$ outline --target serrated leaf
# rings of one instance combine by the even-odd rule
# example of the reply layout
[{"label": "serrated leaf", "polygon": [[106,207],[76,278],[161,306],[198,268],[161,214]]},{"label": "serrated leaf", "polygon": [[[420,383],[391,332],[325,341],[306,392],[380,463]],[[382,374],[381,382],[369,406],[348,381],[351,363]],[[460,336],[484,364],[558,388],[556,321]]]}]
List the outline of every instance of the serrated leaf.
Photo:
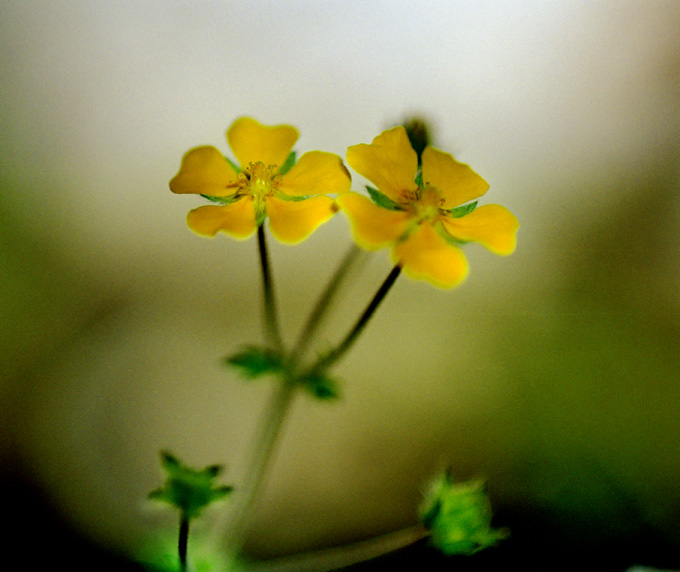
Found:
[{"label": "serrated leaf", "polygon": [[280,169],[279,168],[278,174],[285,175],[294,165],[296,161],[296,151],[291,151],[284,162]]},{"label": "serrated leaf", "polygon": [[283,367],[283,360],[281,356],[273,350],[256,346],[248,346],[242,351],[236,354],[224,358],[223,362],[227,365],[237,368],[243,376],[249,379],[254,379],[264,375],[282,371]]},{"label": "serrated leaf", "polygon": [[389,210],[400,210],[398,205],[391,199],[376,189],[367,185],[366,188],[371,198],[376,205]]},{"label": "serrated leaf", "polygon": [[478,201],[474,201],[474,202],[464,205],[456,207],[447,211],[450,216],[454,218],[459,218],[464,216],[474,211],[477,206]]}]

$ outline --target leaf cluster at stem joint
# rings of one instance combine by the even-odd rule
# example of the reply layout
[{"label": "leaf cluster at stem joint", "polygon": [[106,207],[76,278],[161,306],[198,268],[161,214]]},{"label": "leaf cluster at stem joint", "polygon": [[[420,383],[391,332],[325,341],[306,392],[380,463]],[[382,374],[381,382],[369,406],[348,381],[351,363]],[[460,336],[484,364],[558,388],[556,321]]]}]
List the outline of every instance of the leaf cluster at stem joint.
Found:
[{"label": "leaf cluster at stem joint", "polygon": [[236,368],[244,378],[251,380],[270,375],[275,376],[300,386],[317,398],[323,400],[338,398],[339,394],[337,383],[333,378],[329,377],[323,369],[314,367],[300,370],[294,366],[286,356],[270,348],[250,345],[243,348],[240,352],[224,358],[223,362],[226,366]]},{"label": "leaf cluster at stem joint", "polygon": [[166,502],[178,509],[188,519],[198,516],[206,506],[224,498],[234,489],[230,486],[215,486],[214,481],[223,469],[220,465],[212,465],[200,470],[193,469],[183,464],[175,457],[166,451],[161,451],[161,464],[167,478],[163,485],[149,493],[149,499]]}]

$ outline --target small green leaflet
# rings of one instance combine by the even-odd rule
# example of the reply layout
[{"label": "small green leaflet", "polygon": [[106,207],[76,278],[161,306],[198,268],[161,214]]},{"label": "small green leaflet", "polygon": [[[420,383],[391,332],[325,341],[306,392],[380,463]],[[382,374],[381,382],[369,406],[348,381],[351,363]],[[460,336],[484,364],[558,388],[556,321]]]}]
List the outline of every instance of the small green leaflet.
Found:
[{"label": "small green leaflet", "polygon": [[284,368],[282,357],[276,352],[270,349],[253,346],[248,346],[238,353],[223,359],[223,364],[237,368],[244,377],[248,379],[255,379],[267,374],[281,372]]},{"label": "small green leaflet", "polygon": [[300,378],[299,381],[308,392],[315,397],[321,400],[327,400],[336,399],[340,396],[336,381],[323,373],[312,372],[304,377]]},{"label": "small green leaflet", "polygon": [[388,197],[376,189],[369,186],[365,186],[371,198],[376,205],[389,210],[401,210],[397,204],[392,200]]}]

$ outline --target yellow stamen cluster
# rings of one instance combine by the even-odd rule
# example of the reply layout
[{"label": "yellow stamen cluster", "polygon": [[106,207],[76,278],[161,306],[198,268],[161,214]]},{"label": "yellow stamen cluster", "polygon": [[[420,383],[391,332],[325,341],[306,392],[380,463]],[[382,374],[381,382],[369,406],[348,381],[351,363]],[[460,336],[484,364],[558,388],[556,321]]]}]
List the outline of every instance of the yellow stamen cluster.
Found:
[{"label": "yellow stamen cluster", "polygon": [[444,200],[439,190],[430,186],[417,190],[417,198],[408,206],[408,210],[411,212],[418,223],[427,222],[435,222],[441,214],[440,208],[443,206]]},{"label": "yellow stamen cluster", "polygon": [[238,195],[251,195],[256,199],[262,199],[275,193],[282,175],[277,174],[278,169],[278,165],[266,165],[262,162],[251,163],[239,174],[238,181]]}]

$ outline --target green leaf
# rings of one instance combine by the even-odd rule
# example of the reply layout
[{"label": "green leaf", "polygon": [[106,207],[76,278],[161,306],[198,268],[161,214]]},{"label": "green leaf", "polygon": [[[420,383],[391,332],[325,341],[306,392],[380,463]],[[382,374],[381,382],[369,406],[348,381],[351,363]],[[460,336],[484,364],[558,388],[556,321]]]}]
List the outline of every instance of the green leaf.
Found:
[{"label": "green leaf", "polygon": [[254,379],[264,375],[284,371],[283,357],[272,349],[255,346],[248,346],[238,353],[223,359],[224,364],[239,369],[242,375],[248,379]]},{"label": "green leaf", "polygon": [[296,155],[295,151],[291,151],[284,162],[280,169],[279,168],[278,174],[285,175],[294,165],[296,161]]},{"label": "green leaf", "polygon": [[340,398],[337,382],[323,373],[312,372],[298,380],[311,395],[321,400],[330,400]]},{"label": "green leaf", "polygon": [[491,529],[492,510],[486,492],[485,484],[481,481],[455,483],[448,471],[436,478],[428,489],[420,509],[421,522],[431,532],[430,541],[435,547],[447,555],[460,554],[471,554],[497,543],[508,536],[509,532],[505,529]]},{"label": "green leaf", "polygon": [[365,186],[371,198],[376,205],[389,210],[400,210],[398,205],[392,200],[388,197],[376,189],[369,186]]},{"label": "green leaf", "polygon": [[456,207],[447,211],[452,218],[459,218],[464,216],[474,211],[477,206],[478,201],[474,201],[474,202],[464,205]]},{"label": "green leaf", "polygon": [[213,482],[223,468],[219,465],[211,465],[202,470],[196,470],[183,465],[178,459],[164,450],[161,454],[161,464],[167,477],[163,486],[150,492],[147,498],[168,503],[181,511],[186,518],[193,518],[199,515],[202,510],[210,504],[224,498],[234,489],[230,486],[213,486]]}]

